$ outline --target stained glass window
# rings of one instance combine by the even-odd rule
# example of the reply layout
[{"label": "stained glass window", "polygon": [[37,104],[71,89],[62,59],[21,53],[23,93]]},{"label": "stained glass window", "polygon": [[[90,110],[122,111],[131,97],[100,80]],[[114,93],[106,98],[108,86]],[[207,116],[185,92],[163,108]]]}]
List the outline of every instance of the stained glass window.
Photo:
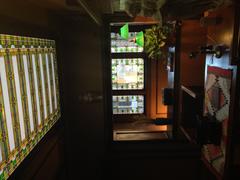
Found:
[{"label": "stained glass window", "polygon": [[138,32],[131,32],[130,31],[128,40],[122,38],[119,33],[112,32],[111,35],[111,53],[124,53],[139,52],[143,52],[143,47],[138,46],[134,41],[132,41],[136,36]]},{"label": "stained glass window", "polygon": [[133,90],[144,89],[144,60],[141,58],[135,58],[131,59],[112,59],[112,89],[115,90]]},{"label": "stained glass window", "polygon": [[47,117],[47,108],[46,97],[46,93],[44,74],[44,69],[43,65],[44,67],[43,63],[44,63],[43,61],[42,54],[39,54],[40,71],[41,77],[41,79],[42,93],[43,99],[44,115],[44,119],[48,118]]},{"label": "stained glass window", "polygon": [[48,91],[49,96],[50,110],[50,114],[51,114],[53,110],[52,103],[52,94],[50,80],[50,67],[52,66],[49,66],[49,61],[48,56],[49,58],[48,54],[44,54],[46,55],[46,62],[47,76]]},{"label": "stained glass window", "polygon": [[52,81],[53,85],[52,83],[53,89],[54,103],[54,109],[57,109],[57,96],[56,92],[57,94],[56,89],[56,81],[55,72],[54,57],[52,52],[50,55],[51,59],[52,75],[53,83]]},{"label": "stained glass window", "polygon": [[36,101],[36,105],[37,117],[38,127],[41,123],[41,117],[40,106],[39,91],[39,84],[37,76],[37,66],[35,56],[36,55],[32,54],[32,65],[33,69],[34,85],[34,90],[35,90],[34,92]]},{"label": "stained glass window", "polygon": [[55,123],[60,117],[59,91],[55,51],[55,41],[51,40],[14,36],[0,34],[0,179],[7,179],[15,169],[30,152],[34,147]]},{"label": "stained glass window", "polygon": [[22,101],[21,93],[20,82],[19,74],[18,69],[18,65],[17,58],[16,56],[12,56],[12,60],[14,76],[16,91],[17,98],[18,112],[19,121],[20,125],[21,139],[23,142],[25,139],[25,130],[23,110]]},{"label": "stained glass window", "polygon": [[[0,57],[0,77],[1,83],[0,83],[2,86],[0,87],[2,92],[2,96],[1,101],[3,104],[2,113],[0,114],[4,115],[5,113],[5,120],[8,136],[8,142],[10,151],[13,151],[15,148],[15,143],[14,138],[13,127],[10,102],[9,94],[8,89],[8,81],[6,72],[6,68],[5,64],[4,57]],[[1,117],[1,120],[3,120],[3,117]]]},{"label": "stained glass window", "polygon": [[131,95],[125,96],[125,95],[123,96],[113,96],[113,114],[143,114],[144,112],[144,96],[140,95]]},{"label": "stained glass window", "polygon": [[29,67],[28,60],[26,55],[23,55],[23,62],[24,70],[26,85],[27,102],[28,104],[28,113],[29,117],[30,131],[33,132],[34,130],[33,110],[32,105],[33,107],[31,95],[29,73]]}]

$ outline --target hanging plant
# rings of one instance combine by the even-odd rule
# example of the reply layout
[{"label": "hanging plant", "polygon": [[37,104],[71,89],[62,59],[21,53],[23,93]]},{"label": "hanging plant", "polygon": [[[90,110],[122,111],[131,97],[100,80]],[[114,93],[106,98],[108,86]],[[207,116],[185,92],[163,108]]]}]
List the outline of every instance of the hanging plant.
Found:
[{"label": "hanging plant", "polygon": [[169,37],[173,31],[173,27],[171,25],[167,24],[166,24],[162,26],[158,25],[155,25],[150,28],[145,30],[145,46],[144,44],[145,51],[150,59],[158,59],[162,58],[167,54],[165,46],[169,41]]}]

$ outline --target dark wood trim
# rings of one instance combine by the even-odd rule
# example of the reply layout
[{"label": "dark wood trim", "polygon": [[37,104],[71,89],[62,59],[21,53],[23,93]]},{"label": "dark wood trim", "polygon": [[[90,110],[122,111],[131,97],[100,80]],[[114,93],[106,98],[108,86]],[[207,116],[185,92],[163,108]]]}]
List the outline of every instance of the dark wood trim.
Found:
[{"label": "dark wood trim", "polygon": [[[131,24],[131,21],[129,24],[129,32],[137,32],[144,31],[146,29],[150,28],[154,25],[156,24],[148,24],[150,25],[146,24],[148,25],[144,24],[146,25],[135,24]],[[126,23],[121,24],[112,26],[111,27],[111,31],[114,32],[119,32],[119,29]]]},{"label": "dark wood trim", "polygon": [[112,91],[112,95],[145,95],[146,93],[144,89],[142,90],[114,90]]},{"label": "dark wood trim", "polygon": [[137,53],[112,53],[111,56],[112,59],[116,59],[127,58],[141,58],[145,59],[146,58],[146,54],[144,53],[139,53],[141,52]]},{"label": "dark wood trim", "polygon": [[181,58],[180,54],[181,50],[181,22],[179,21],[177,21],[176,28],[176,42],[175,51],[174,70],[174,96],[173,115],[173,137],[175,140],[178,136],[179,132],[179,127],[180,109],[180,102],[181,104],[180,98],[181,86],[180,82],[181,78],[181,66],[180,62]]},{"label": "dark wood trim", "polygon": [[104,24],[102,30],[102,59],[103,79],[103,90],[104,110],[104,121],[105,119],[104,126],[104,134],[106,153],[107,153],[111,147],[111,144],[113,140],[113,136],[112,131],[113,127],[112,120],[112,110],[113,109],[109,108],[109,104],[112,104],[112,100],[111,96],[112,96],[111,76],[111,55],[110,57],[111,52],[110,45],[109,47],[110,41],[110,31],[111,33],[110,27],[110,23],[112,19],[113,18],[109,15],[105,15],[104,14],[103,19]]},{"label": "dark wood trim", "polygon": [[236,142],[235,143],[237,137],[235,136],[237,131],[240,129],[236,129],[238,122],[237,122],[239,119],[238,113],[239,109],[238,110],[239,96],[239,91],[238,93],[239,87],[239,76],[236,74],[239,74],[239,68],[237,73],[237,68],[235,65],[233,68],[232,84],[231,89],[231,96],[230,94],[231,100],[229,110],[229,111],[228,132],[226,133],[228,134],[226,148],[226,153],[224,177],[223,178],[224,180],[228,180],[231,176],[231,171],[233,167],[234,157],[234,146]]},{"label": "dark wood trim", "polygon": [[103,84],[104,114],[104,121],[105,119],[104,126],[104,138],[105,148],[106,154],[112,147],[113,139],[112,128],[113,130],[112,113],[112,108],[108,108],[112,103],[112,86],[111,81],[112,83],[111,70],[111,47],[110,49],[111,37],[110,39],[111,28],[110,24],[116,22],[130,22],[131,18],[125,14],[119,13],[117,14],[105,14],[102,16],[103,20],[103,25],[101,30],[102,36],[102,59],[103,79]]},{"label": "dark wood trim", "polygon": [[240,10],[239,12],[240,7],[240,3],[236,1],[234,8],[234,25],[233,38],[231,50],[231,64],[233,65],[240,64]]},{"label": "dark wood trim", "polygon": [[230,58],[230,65],[238,65],[236,66],[232,66],[233,72],[232,76],[231,95],[231,101],[229,109],[229,110],[228,133],[227,131],[228,136],[226,148],[226,155],[223,180],[227,180],[232,178],[232,174],[237,172],[233,172],[234,167],[234,163],[235,145],[239,143],[238,137],[239,133],[236,133],[239,131],[240,125],[238,121],[239,121],[239,96],[240,96],[239,92],[240,84],[239,86],[240,80],[240,27],[240,10],[239,12],[240,5],[239,1],[236,0],[233,7],[234,11],[234,20],[233,35]]}]

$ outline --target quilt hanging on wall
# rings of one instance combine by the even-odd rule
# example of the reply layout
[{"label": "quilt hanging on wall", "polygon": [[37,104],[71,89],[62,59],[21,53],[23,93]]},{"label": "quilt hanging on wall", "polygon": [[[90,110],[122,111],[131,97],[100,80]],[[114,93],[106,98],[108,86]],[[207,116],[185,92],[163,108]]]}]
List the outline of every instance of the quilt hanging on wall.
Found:
[{"label": "quilt hanging on wall", "polygon": [[59,88],[58,84],[56,52],[55,47],[55,41],[52,40],[15,36],[0,34],[0,180],[4,180],[8,178],[17,167],[55,123],[60,117]]},{"label": "quilt hanging on wall", "polygon": [[207,79],[205,85],[205,93],[204,114],[206,115],[208,114],[213,117],[220,125],[221,132],[220,143],[216,145],[210,143],[203,146],[203,153],[205,158],[218,173],[222,175],[224,173],[225,157],[226,148],[227,140],[227,133],[229,114],[230,96],[232,76],[232,69],[223,69],[218,67],[208,66],[207,69]]}]

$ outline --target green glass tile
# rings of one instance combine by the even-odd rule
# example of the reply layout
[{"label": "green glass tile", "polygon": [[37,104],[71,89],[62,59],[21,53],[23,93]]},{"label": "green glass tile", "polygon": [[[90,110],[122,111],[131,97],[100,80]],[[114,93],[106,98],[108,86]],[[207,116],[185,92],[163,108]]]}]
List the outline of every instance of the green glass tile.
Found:
[{"label": "green glass tile", "polygon": [[17,163],[16,159],[13,159],[15,160],[11,160],[13,161],[11,162],[14,167],[15,167]]},{"label": "green glass tile", "polygon": [[0,180],[5,180],[4,172],[3,171],[0,175]]},{"label": "green glass tile", "polygon": [[23,154],[26,155],[27,153],[27,149],[25,149],[27,148],[23,149]]}]

